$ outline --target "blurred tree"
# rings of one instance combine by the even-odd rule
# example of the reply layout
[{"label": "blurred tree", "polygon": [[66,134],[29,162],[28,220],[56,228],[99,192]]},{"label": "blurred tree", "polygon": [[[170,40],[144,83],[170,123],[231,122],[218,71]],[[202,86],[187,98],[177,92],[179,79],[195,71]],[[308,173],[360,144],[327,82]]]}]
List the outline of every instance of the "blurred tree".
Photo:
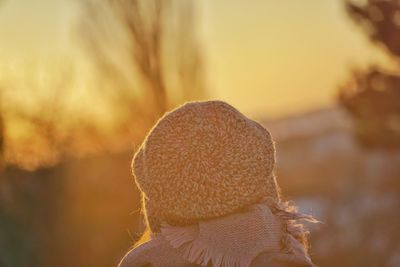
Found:
[{"label": "blurred tree", "polygon": [[[3,131],[3,141],[2,151],[4,155],[4,160],[6,164],[13,164],[28,169],[34,169],[39,168],[44,165],[54,165],[63,157],[68,156],[70,141],[76,127],[78,118],[69,115],[68,101],[66,101],[73,90],[72,83],[74,76],[72,66],[64,62],[64,66],[52,72],[45,70],[39,70],[39,67],[35,65],[35,72],[31,70],[30,66],[26,66],[26,69],[20,69],[18,74],[14,77],[2,77],[1,102],[2,121]],[[30,93],[29,102],[25,96],[26,91]]]},{"label": "blurred tree", "polygon": [[[132,108],[138,106],[152,112],[156,119],[172,106],[184,101],[202,97],[205,90],[202,59],[196,34],[194,5],[195,1],[167,0],[104,0],[103,2],[88,0],[83,2],[86,14],[80,28],[83,39],[103,75],[107,76],[119,85],[112,88],[114,94],[118,96],[115,101],[121,104],[125,103]],[[109,50],[115,49],[114,43],[119,34],[113,28],[112,23],[107,23],[107,14],[111,9],[113,22],[122,25],[125,38],[124,55],[127,64],[122,66],[111,57]],[[137,81],[136,87],[131,83],[132,76]],[[140,98],[130,92],[131,91],[139,91]],[[107,42],[111,45],[103,45]],[[130,69],[126,73],[126,67]]]},{"label": "blurred tree", "polygon": [[386,48],[392,56],[400,56],[400,2],[396,0],[367,0],[365,4],[357,4],[352,0],[346,0],[346,9],[352,20],[359,24],[369,37],[370,40]]},{"label": "blurred tree", "polygon": [[[63,192],[63,178],[58,165],[54,166],[64,154],[69,138],[69,134],[62,133],[75,121],[66,119],[65,97],[71,92],[70,82],[72,73],[70,68],[44,74],[36,72],[39,68],[28,68],[29,74],[24,73],[25,69],[21,69],[17,74],[20,80],[5,75],[1,77],[2,87],[0,91],[1,96],[0,108],[0,133],[0,151],[4,165],[0,172],[0,257],[4,262],[5,266],[43,266],[42,260],[48,252],[49,245],[51,238],[54,233],[53,227],[59,208],[58,201]],[[28,102],[23,93],[26,85],[32,93]],[[28,171],[23,169],[35,170],[35,172]],[[53,165],[48,169],[46,165]]]},{"label": "blurred tree", "polygon": [[[4,120],[4,156],[9,165],[0,176],[0,256],[7,266],[41,266],[115,266],[131,243],[126,230],[132,228],[132,240],[140,229],[133,221],[138,222],[139,212],[129,215],[132,210],[139,209],[139,195],[131,186],[129,167],[130,152],[132,141],[137,145],[154,120],[171,107],[183,101],[200,97],[205,93],[202,58],[196,37],[194,1],[166,0],[88,0],[79,2],[84,8],[84,15],[80,23],[80,39],[84,41],[97,71],[94,75],[96,91],[85,94],[112,104],[101,107],[101,114],[112,117],[110,125],[100,124],[93,112],[99,102],[88,99],[82,100],[88,107],[89,115],[85,116],[76,109],[80,94],[75,88],[76,72],[65,58],[53,65],[49,65],[41,59],[31,65],[25,60],[16,72],[1,75],[1,109]],[[120,129],[141,128],[139,135],[126,134],[122,136]],[[84,159],[74,160],[79,155],[88,155],[87,151],[97,153]],[[98,153],[111,150],[112,154]],[[116,150],[113,143],[119,143]]]},{"label": "blurred tree", "polygon": [[82,55],[87,56],[94,65],[95,72],[83,78],[89,80],[86,95],[92,98],[81,102],[93,103],[84,116],[76,107],[77,95],[81,94],[76,87],[78,70],[72,61],[67,61],[61,56],[63,62],[39,62],[26,63],[16,71],[0,76],[1,111],[0,132],[4,124],[4,134],[0,134],[0,151],[4,152],[4,161],[30,169],[35,169],[45,165],[52,165],[67,157],[117,149],[125,149],[133,142],[138,143],[148,129],[166,110],[184,101],[203,97],[205,90],[202,57],[196,35],[194,1],[174,0],[105,0],[101,1],[85,0],[78,3],[84,9],[79,23],[79,38],[87,49]]},{"label": "blurred tree", "polygon": [[[355,71],[351,80],[341,88],[339,96],[339,101],[350,113],[354,118],[356,129],[355,129],[358,140],[366,147],[376,147],[395,148],[400,147],[400,73],[390,73],[380,68],[373,66],[366,72]],[[400,50],[400,2],[396,0],[369,0],[362,4],[357,4],[350,0],[346,0],[346,9],[352,20],[361,26],[372,42],[384,48],[395,63],[399,64]]]}]

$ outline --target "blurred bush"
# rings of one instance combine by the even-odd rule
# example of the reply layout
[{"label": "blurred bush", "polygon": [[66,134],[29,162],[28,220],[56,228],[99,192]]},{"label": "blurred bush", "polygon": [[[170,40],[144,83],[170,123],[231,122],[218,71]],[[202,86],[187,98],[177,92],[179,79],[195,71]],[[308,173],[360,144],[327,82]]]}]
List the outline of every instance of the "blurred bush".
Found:
[{"label": "blurred bush", "polygon": [[392,61],[394,70],[390,71],[383,67],[371,66],[365,71],[354,71],[349,81],[340,88],[338,100],[342,107],[347,111],[351,118],[353,136],[359,146],[352,145],[352,140],[348,137],[348,145],[340,158],[330,162],[330,165],[335,165],[335,170],[342,170],[346,172],[331,178],[338,180],[342,179],[344,183],[339,190],[334,190],[332,199],[325,199],[318,204],[324,203],[327,226],[313,236],[316,247],[316,258],[325,266],[400,266],[400,252],[398,244],[400,233],[398,227],[400,220],[398,209],[400,201],[399,197],[400,157],[399,151],[400,145],[400,67],[399,63],[400,49],[400,2],[395,0],[380,0],[350,1],[346,2],[346,10],[350,17],[365,33],[371,42],[383,49]]},{"label": "blurred bush", "polygon": [[369,147],[384,147],[388,149],[398,149],[400,146],[400,76],[388,74],[376,69],[372,69],[368,73],[354,74],[351,84],[347,85],[341,93],[339,97],[341,103],[350,113],[354,120],[355,126],[355,134],[362,145]]},{"label": "blurred bush", "polygon": [[354,119],[356,127],[355,132],[360,143],[367,147],[384,147],[388,149],[395,149],[400,147],[400,71],[399,63],[400,49],[400,2],[395,0],[388,1],[374,0],[369,0],[364,3],[359,4],[352,1],[346,1],[346,8],[351,19],[361,26],[372,42],[385,49],[396,65],[398,70],[397,73],[389,73],[382,68],[372,67],[366,72],[355,71],[352,78],[346,85],[342,87],[339,96],[339,101],[350,113]]}]

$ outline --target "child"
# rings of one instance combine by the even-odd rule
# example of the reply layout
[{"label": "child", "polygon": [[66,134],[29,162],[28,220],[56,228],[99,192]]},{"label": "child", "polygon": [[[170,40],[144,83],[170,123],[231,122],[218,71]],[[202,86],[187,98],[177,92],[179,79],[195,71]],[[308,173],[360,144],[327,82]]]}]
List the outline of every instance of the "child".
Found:
[{"label": "child", "polygon": [[155,267],[218,266],[228,267],[285,266],[314,266],[307,253],[306,232],[301,224],[295,222],[300,219],[314,221],[312,217],[298,213],[287,203],[281,201],[278,186],[273,173],[275,162],[275,149],[270,133],[258,123],[247,118],[231,106],[221,101],[190,102],[163,116],[150,132],[143,144],[134,157],[132,167],[136,182],[142,193],[144,209],[150,240],[137,246],[123,258],[120,267],[132,267],[151,266]]}]

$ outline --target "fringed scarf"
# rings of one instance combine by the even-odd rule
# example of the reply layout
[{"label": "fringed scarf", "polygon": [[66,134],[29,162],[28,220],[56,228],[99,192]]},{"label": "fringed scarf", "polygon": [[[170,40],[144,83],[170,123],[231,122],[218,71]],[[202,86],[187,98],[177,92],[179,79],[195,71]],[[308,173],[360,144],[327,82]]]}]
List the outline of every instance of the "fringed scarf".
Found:
[{"label": "fringed scarf", "polygon": [[[167,224],[162,225],[161,232],[152,235],[152,240],[146,243],[153,242],[153,245],[145,243],[132,251],[136,256],[131,255],[130,265],[120,265],[124,266],[141,266],[132,264],[135,258],[141,258],[142,262],[151,263],[154,267],[169,266],[167,262],[176,262],[180,260],[202,266],[225,267],[250,267],[255,259],[262,254],[267,255],[271,262],[284,262],[315,267],[310,258],[307,251],[306,238],[307,232],[299,220],[306,220],[314,223],[317,222],[313,217],[297,212],[292,204],[285,202],[277,202],[270,198],[266,198],[260,203],[252,206],[245,211],[218,218],[205,221],[201,221],[196,224],[188,226],[171,226]],[[165,245],[170,247],[172,253],[166,253]],[[156,243],[161,245],[157,250]],[[174,259],[177,255],[181,259]],[[160,251],[163,246],[165,251]]]}]

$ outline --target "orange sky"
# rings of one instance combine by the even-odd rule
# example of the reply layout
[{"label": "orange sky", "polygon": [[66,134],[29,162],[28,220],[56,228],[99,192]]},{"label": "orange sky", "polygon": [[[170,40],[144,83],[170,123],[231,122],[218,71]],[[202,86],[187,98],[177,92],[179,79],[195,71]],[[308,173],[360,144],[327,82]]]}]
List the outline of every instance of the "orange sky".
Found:
[{"label": "orange sky", "polygon": [[[245,112],[255,115],[276,116],[304,111],[327,105],[333,102],[337,85],[346,78],[350,67],[359,65],[363,66],[373,61],[385,62],[385,58],[381,52],[370,45],[357,27],[350,22],[343,10],[341,0],[282,0],[278,1],[266,0],[201,0],[199,6],[201,34],[207,65],[207,73],[210,86],[210,96],[226,100]],[[17,68],[31,58],[39,57],[50,60],[61,55],[75,58],[77,46],[73,44],[70,27],[76,22],[77,11],[69,0],[16,1],[4,1],[0,6],[0,68]]]},{"label": "orange sky", "polygon": [[370,62],[386,62],[383,54],[367,42],[366,38],[348,18],[343,9],[343,0],[304,0],[300,1],[288,0],[275,1],[261,0],[242,1],[238,0],[204,0],[203,13],[205,44],[208,49],[209,71],[215,85],[215,95],[232,103],[245,111],[262,115],[277,116],[320,107],[333,102],[337,86],[346,78],[350,67],[359,65],[364,66]]}]

